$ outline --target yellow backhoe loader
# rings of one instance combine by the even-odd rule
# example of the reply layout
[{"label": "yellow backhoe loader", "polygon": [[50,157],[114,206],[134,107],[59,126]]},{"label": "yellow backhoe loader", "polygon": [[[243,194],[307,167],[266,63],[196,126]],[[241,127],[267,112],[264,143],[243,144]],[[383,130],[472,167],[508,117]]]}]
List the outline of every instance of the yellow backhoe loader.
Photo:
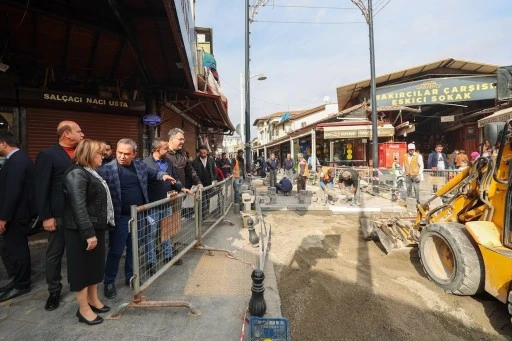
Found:
[{"label": "yellow backhoe loader", "polygon": [[[484,135],[496,149],[493,156],[478,158],[471,167],[467,167],[436,192],[433,197],[422,204],[417,204],[417,213],[414,219],[391,218],[383,220],[360,219],[364,236],[377,236],[388,252],[404,246],[417,245],[422,266],[429,279],[447,292],[459,295],[474,295],[484,290],[508,306],[509,313],[512,314],[512,294],[511,290],[512,270],[512,119],[505,123],[490,123],[484,127]],[[444,198],[444,203],[436,207],[430,208],[438,198]]]}]

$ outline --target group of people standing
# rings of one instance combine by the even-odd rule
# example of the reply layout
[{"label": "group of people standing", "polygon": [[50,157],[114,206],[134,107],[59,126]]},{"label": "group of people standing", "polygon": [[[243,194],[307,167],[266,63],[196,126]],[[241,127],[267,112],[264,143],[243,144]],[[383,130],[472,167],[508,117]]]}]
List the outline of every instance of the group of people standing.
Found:
[{"label": "group of people standing", "polygon": [[[115,282],[118,273],[121,257],[126,247],[125,274],[125,284],[129,285],[133,272],[132,253],[138,251],[131,249],[131,232],[129,228],[130,206],[143,204],[165,198],[169,192],[193,194],[189,189],[194,185],[200,188],[207,186],[217,179],[216,166],[205,147],[200,147],[200,152],[195,161],[190,161],[183,152],[183,145],[185,140],[184,131],[178,128],[171,129],[167,138],[157,138],[153,142],[151,155],[143,160],[137,158],[137,144],[132,139],[124,138],[117,143],[114,158],[111,143],[83,138],[84,134],[78,124],[72,121],[61,121],[57,127],[58,143],[39,153],[34,165],[25,153],[20,150],[14,136],[8,132],[0,132],[0,155],[6,158],[0,170],[0,233],[5,238],[6,249],[1,255],[11,281],[0,289],[0,303],[30,292],[30,255],[27,234],[31,220],[36,215],[48,233],[48,242],[45,259],[45,271],[49,294],[44,308],[51,312],[59,307],[62,288],[61,264],[63,256],[66,251],[68,281],[79,305],[76,315],[80,322],[92,325],[104,322],[100,314],[111,310],[98,298],[98,284],[104,282],[104,296],[109,299],[117,296]],[[222,173],[239,181],[244,177],[243,151],[239,151],[233,167],[231,162],[221,161]],[[157,257],[153,238],[157,231],[151,229],[145,246],[151,272]],[[163,262],[169,262],[173,255],[172,246],[169,241],[162,243]],[[107,230],[109,234],[108,250],[105,235]]]},{"label": "group of people standing", "polygon": [[[481,156],[479,152],[472,152],[469,158],[465,150],[460,149],[456,149],[451,153],[447,155],[443,152],[444,148],[443,144],[437,144],[432,152],[428,155],[426,167],[424,164],[423,157],[417,150],[414,143],[408,143],[407,148],[408,152],[405,154],[403,167],[407,192],[407,197],[413,197],[419,203],[420,182],[424,180],[424,169],[432,170],[434,176],[445,176],[443,171],[461,169],[470,166]],[[482,147],[483,151],[482,156],[485,157],[493,155],[493,151],[487,140]],[[439,186],[433,184],[433,191],[436,192]]]}]

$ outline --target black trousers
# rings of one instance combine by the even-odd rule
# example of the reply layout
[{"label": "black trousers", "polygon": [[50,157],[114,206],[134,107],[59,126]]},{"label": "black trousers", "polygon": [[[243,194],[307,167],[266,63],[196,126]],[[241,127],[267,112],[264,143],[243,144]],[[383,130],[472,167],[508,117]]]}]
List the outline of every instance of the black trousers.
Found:
[{"label": "black trousers", "polygon": [[9,259],[15,270],[13,282],[16,289],[20,290],[29,288],[31,283],[31,266],[30,251],[28,245],[28,238],[27,236],[29,228],[30,219],[25,219],[12,221],[7,223],[6,230],[4,236],[6,244],[6,248]]},{"label": "black trousers", "polygon": [[65,248],[64,229],[61,218],[56,218],[57,222],[57,230],[49,233],[48,240],[48,244],[46,252],[45,270],[46,276],[46,280],[48,287],[49,293],[61,291],[62,287],[61,280],[62,280],[61,269],[62,260]]},{"label": "black trousers", "polygon": [[0,256],[5,267],[9,278],[14,276],[16,271],[12,260],[11,260],[7,251],[7,246],[6,244],[4,234],[0,235]]}]

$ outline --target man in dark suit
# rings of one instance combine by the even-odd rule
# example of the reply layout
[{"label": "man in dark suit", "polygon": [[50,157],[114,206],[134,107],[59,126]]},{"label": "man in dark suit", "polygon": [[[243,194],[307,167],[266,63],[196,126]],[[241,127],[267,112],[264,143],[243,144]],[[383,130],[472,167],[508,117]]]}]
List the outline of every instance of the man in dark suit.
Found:
[{"label": "man in dark suit", "polygon": [[[147,157],[143,160],[148,167],[158,171],[166,172],[174,178],[178,179],[175,169],[170,159],[166,156],[169,151],[169,144],[167,139],[163,138],[155,138],[152,144],[152,155]],[[157,212],[155,208],[150,215],[154,222],[149,222],[146,244],[146,253],[148,257],[148,263],[150,266],[150,274],[152,275],[157,270],[155,265],[157,261],[156,252],[156,240],[159,221],[163,218],[172,214],[170,209],[159,209]],[[148,189],[149,203],[167,198],[167,193],[174,190],[179,192],[183,186],[178,180],[174,185],[170,182],[154,181],[148,182]],[[161,245],[164,262],[170,261],[173,255],[173,252],[171,240],[167,239]],[[175,264],[180,266],[183,262],[180,258]]]},{"label": "man in dark suit", "polygon": [[[114,283],[116,279],[122,254],[126,245],[125,276],[125,283],[128,284],[133,274],[131,233],[128,226],[131,215],[131,205],[138,206],[149,202],[148,189],[148,182],[160,180],[174,183],[177,181],[165,172],[154,170],[141,161],[136,159],[137,145],[133,140],[125,138],[118,142],[116,150],[116,159],[111,162],[100,167],[98,172],[108,184],[114,208],[115,222],[115,228],[109,230],[109,242],[104,281],[104,296],[111,299],[115,298],[117,294]],[[181,188],[181,192],[190,192],[185,188]]]},{"label": "man in dark suit", "polygon": [[[212,185],[213,181],[217,181],[217,177],[215,169],[215,161],[208,154],[208,150],[206,146],[203,145],[199,147],[199,154],[193,162],[193,166],[203,186],[208,186]],[[218,194],[218,188],[212,188],[202,192],[202,210],[204,218],[210,216],[210,199]]]},{"label": "man in dark suit", "polygon": [[72,121],[61,121],[57,128],[58,143],[51,147],[39,153],[36,162],[37,181],[35,181],[35,196],[39,218],[42,222],[44,230],[48,231],[48,244],[46,254],[45,268],[47,285],[50,294],[44,308],[49,311],[59,308],[60,295],[62,287],[61,264],[65,248],[64,239],[64,228],[62,224],[62,213],[64,204],[63,183],[63,174],[71,164],[74,150],[84,136],[78,124]]},{"label": "man in dark suit", "polygon": [[8,132],[0,132],[0,155],[7,158],[0,172],[0,232],[5,238],[7,253],[14,268],[14,278],[10,283],[0,289],[0,303],[30,292],[31,282],[31,268],[27,234],[31,217],[33,213],[32,194],[34,175],[34,165],[25,153],[19,150],[18,145],[13,135]]}]

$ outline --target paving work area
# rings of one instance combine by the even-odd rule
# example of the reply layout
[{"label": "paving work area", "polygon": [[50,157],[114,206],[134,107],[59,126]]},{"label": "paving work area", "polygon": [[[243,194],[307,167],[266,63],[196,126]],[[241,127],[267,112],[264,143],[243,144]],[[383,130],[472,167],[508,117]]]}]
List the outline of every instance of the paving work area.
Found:
[{"label": "paving work area", "polygon": [[425,276],[418,257],[417,248],[406,248],[386,254],[378,242],[364,240],[359,229],[359,214],[335,215],[329,212],[302,212],[283,211],[267,213],[266,222],[272,226],[272,256],[282,303],[282,315],[289,318],[293,340],[321,340],[325,341],[348,340],[512,340],[512,328],[506,306],[487,294],[474,297],[449,295],[428,280]]}]

